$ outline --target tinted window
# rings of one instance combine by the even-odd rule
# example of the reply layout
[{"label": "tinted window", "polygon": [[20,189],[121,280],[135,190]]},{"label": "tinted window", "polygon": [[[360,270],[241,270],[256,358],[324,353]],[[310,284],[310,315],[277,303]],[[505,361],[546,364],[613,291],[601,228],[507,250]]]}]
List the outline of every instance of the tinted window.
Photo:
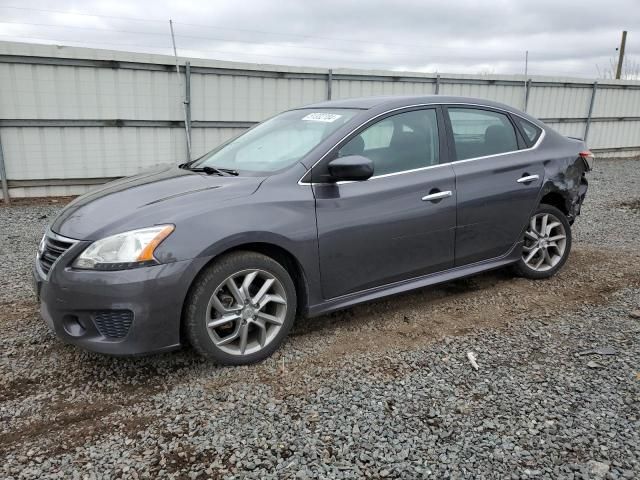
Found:
[{"label": "tinted window", "polygon": [[534,145],[541,133],[541,129],[537,126],[528,121],[523,119],[519,117],[514,116],[515,120],[521,128],[528,146]]},{"label": "tinted window", "polygon": [[339,152],[339,156],[354,155],[362,155],[372,160],[374,164],[374,176],[415,169],[437,164],[439,160],[438,135],[436,113],[433,109],[401,113],[384,119],[369,127],[344,145]]},{"label": "tinted window", "polygon": [[518,150],[516,134],[514,128],[506,114],[485,110],[466,108],[449,108],[448,110],[453,132],[457,156],[457,160],[486,156]]},{"label": "tinted window", "polygon": [[360,134],[364,142],[364,151],[381,148],[388,148],[390,145],[394,127],[391,119],[386,119],[377,123]]}]

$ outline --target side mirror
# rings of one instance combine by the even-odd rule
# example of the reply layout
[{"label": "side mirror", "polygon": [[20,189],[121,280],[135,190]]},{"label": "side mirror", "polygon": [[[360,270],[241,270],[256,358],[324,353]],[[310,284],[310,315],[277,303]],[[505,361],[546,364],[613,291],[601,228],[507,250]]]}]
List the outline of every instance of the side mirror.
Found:
[{"label": "side mirror", "polygon": [[333,181],[363,181],[368,179],[373,175],[374,169],[373,162],[368,158],[358,155],[348,155],[350,156],[340,157],[329,162],[328,167],[329,172]]}]

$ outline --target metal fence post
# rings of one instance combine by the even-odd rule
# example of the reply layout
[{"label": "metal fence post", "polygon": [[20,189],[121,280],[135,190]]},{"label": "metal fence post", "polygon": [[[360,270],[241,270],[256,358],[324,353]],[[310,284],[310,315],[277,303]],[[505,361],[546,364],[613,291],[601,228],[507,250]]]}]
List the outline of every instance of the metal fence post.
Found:
[{"label": "metal fence post", "polygon": [[[187,161],[191,161],[191,140],[188,125],[188,112],[189,106],[187,100],[186,93],[183,102],[184,123],[185,131],[185,135],[187,150]],[[169,23],[175,61],[175,66],[178,94],[181,87],[181,82],[179,61],[177,53],[172,19],[169,19]],[[185,87],[185,94],[189,86],[188,86],[189,81],[187,80]],[[185,72],[186,74],[186,67]]]},{"label": "metal fence post", "polygon": [[6,204],[10,204],[10,200],[8,186],[7,178],[2,145],[1,138],[0,141],[0,177],[3,195],[4,200]]},{"label": "metal fence post", "polygon": [[527,79],[525,83],[525,95],[524,108],[524,112],[527,112],[528,105],[531,87],[531,79]]},{"label": "metal fence post", "polygon": [[184,99],[185,107],[185,118],[186,134],[188,138],[189,152],[189,161],[191,161],[191,97],[190,78],[191,80],[191,68],[190,63],[188,60],[185,64],[185,101]]},{"label": "metal fence post", "polygon": [[435,88],[435,94],[438,95],[439,95],[440,85],[440,77],[439,73],[436,77]]},{"label": "metal fence post", "polygon": [[597,86],[598,82],[594,80],[592,91],[587,118],[584,132],[584,136],[583,140],[586,142],[588,137],[594,104],[597,90]]},{"label": "metal fence post", "polygon": [[332,99],[332,89],[333,73],[332,69],[328,69],[327,80],[327,99],[330,100]]}]

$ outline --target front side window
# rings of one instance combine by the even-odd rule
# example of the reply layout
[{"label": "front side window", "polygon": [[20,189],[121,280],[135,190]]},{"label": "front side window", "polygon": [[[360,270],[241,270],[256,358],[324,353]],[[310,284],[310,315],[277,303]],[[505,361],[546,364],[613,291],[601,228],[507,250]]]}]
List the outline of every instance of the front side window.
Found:
[{"label": "front side window", "polygon": [[249,130],[240,136],[208,153],[194,163],[192,167],[209,167],[230,169],[250,173],[263,173],[274,172],[289,166],[299,161],[323,140],[354,117],[359,111],[348,109],[327,109],[307,110],[303,109],[285,112],[270,119]]},{"label": "front side window", "polygon": [[457,160],[461,160],[514,151],[518,150],[517,138],[515,130],[507,115],[497,112],[487,110],[468,108],[448,107],[448,113],[451,124],[457,156]]},{"label": "front side window", "polygon": [[372,125],[353,138],[339,150],[338,156],[357,155],[363,155],[374,162],[374,176],[405,171],[434,165],[439,162],[439,142],[436,112],[433,108],[408,112],[390,116]]}]

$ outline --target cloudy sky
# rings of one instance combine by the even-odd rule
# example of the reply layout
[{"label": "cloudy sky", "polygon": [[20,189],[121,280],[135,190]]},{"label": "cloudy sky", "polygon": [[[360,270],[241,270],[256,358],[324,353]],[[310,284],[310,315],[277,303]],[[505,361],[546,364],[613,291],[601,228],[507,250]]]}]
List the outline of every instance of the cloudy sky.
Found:
[{"label": "cloudy sky", "polygon": [[630,70],[640,69],[640,0],[610,0],[606,2],[591,0],[458,0],[440,1],[418,0],[248,0],[131,0],[127,1],[91,0],[0,0],[0,40],[26,41],[167,54],[172,53],[168,19],[173,19],[179,55],[235,61],[328,67],[372,68],[447,73],[524,73],[525,51],[529,51],[528,72],[533,75],[600,77],[607,75],[615,58],[622,29],[628,30],[627,52]]}]

